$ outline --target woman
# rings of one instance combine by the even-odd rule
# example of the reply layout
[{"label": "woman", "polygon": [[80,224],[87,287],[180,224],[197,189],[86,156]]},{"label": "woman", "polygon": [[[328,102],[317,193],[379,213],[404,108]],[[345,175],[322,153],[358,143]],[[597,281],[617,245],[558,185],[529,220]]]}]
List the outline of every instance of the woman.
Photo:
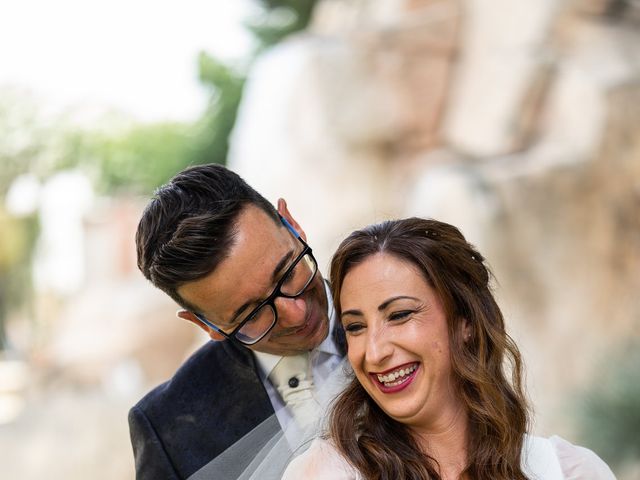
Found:
[{"label": "woman", "polygon": [[528,413],[522,382],[522,362],[517,347],[505,332],[504,319],[489,287],[490,275],[483,258],[453,226],[437,221],[414,218],[380,223],[355,232],[342,242],[332,260],[330,278],[337,312],[346,332],[349,359],[356,377],[332,405],[328,438],[315,440],[308,451],[290,463],[283,480],[312,479],[505,479],[614,479],[612,472],[594,453],[555,437],[544,439],[527,435]]}]

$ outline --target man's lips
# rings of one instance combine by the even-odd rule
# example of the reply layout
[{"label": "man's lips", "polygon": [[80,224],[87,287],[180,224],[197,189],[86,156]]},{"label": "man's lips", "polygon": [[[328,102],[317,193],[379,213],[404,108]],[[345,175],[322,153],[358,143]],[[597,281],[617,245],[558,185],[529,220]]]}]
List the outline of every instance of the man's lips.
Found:
[{"label": "man's lips", "polygon": [[271,335],[271,339],[277,339],[285,337],[298,336],[306,336],[315,331],[319,327],[320,323],[318,315],[316,313],[316,309],[307,304],[309,312],[305,319],[304,323],[300,327],[288,328],[286,330],[282,330]]},{"label": "man's lips", "polygon": [[313,308],[312,308],[309,315],[307,317],[303,326],[293,332],[293,335],[306,335],[311,333],[315,331],[319,326],[320,322],[318,316]]}]

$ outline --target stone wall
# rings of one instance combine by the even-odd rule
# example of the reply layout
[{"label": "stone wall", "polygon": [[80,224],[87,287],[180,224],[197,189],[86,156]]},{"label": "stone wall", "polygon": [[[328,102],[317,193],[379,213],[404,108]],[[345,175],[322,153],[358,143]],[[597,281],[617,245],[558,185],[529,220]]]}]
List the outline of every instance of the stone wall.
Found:
[{"label": "stone wall", "polygon": [[385,218],[412,215],[430,216],[456,224],[485,252],[497,277],[496,289],[512,332],[523,349],[528,367],[530,393],[535,406],[537,432],[572,435],[575,424],[570,414],[574,392],[594,382],[596,364],[621,341],[640,337],[640,209],[640,39],[637,2],[575,1],[388,0],[378,2],[327,0],[320,4],[312,29],[265,55],[254,70],[234,133],[229,164],[272,201],[282,195],[304,228],[324,267],[339,240],[354,228]]}]

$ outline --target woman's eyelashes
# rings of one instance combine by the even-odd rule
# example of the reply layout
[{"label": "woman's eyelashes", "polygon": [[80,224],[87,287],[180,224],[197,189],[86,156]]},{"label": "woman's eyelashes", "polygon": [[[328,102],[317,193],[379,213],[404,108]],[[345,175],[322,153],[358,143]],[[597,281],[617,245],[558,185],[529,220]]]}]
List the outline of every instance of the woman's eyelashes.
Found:
[{"label": "woman's eyelashes", "polygon": [[[397,310],[399,311],[394,311],[386,315],[386,320],[394,323],[398,323],[409,320],[409,319],[420,310]],[[350,334],[355,334],[360,332],[366,328],[366,322],[343,322],[343,327],[346,332]]]},{"label": "woman's eyelashes", "polygon": [[342,326],[344,326],[344,330],[348,333],[353,334],[360,332],[364,327],[361,323],[357,323],[353,322],[354,323],[347,323]]},{"label": "woman's eyelashes", "polygon": [[360,331],[361,329],[362,331],[362,327],[363,326],[351,323],[350,324],[344,325],[344,331],[350,335],[354,335]]},{"label": "woman's eyelashes", "polygon": [[407,319],[413,314],[415,313],[415,310],[402,310],[400,311],[395,311],[391,313],[388,315],[388,319],[392,321],[399,321]]}]

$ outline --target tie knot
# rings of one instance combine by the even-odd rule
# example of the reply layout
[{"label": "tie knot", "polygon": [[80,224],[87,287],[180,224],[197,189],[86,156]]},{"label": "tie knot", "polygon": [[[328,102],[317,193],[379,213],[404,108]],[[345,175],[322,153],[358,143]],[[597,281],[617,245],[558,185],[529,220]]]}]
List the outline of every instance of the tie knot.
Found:
[{"label": "tie knot", "polygon": [[308,352],[303,354],[292,356],[285,356],[278,362],[269,376],[270,380],[281,396],[284,402],[291,412],[297,424],[303,427],[313,422],[319,417],[320,413],[319,406],[313,396],[314,387],[310,361],[310,356]]},{"label": "tie knot", "polygon": [[279,392],[284,388],[297,388],[301,382],[311,381],[311,374],[309,352],[293,356],[285,356],[278,362],[269,376],[270,380]]}]

